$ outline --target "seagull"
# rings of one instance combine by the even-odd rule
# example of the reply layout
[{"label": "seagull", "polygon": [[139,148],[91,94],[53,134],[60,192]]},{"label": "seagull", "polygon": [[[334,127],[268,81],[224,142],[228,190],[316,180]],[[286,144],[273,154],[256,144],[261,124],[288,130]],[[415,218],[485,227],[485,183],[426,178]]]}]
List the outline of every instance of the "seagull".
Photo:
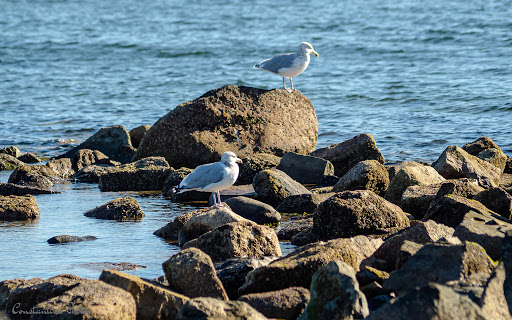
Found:
[{"label": "seagull", "polygon": [[[283,77],[283,88],[289,92],[296,91],[299,91],[293,88],[293,83],[292,78],[301,74],[308,67],[310,60],[310,54],[312,54],[319,58],[319,54],[315,51],[310,43],[306,42],[301,42],[296,53],[290,53],[280,54],[268,59],[262,61],[258,64],[254,65],[254,68],[267,71],[279,75]],[[286,76],[290,79],[291,89],[286,88],[285,80]]]},{"label": "seagull", "polygon": [[193,190],[207,192],[212,192],[215,207],[222,207],[222,204],[219,191],[226,189],[233,185],[238,177],[239,173],[239,169],[237,162],[241,163],[242,161],[232,152],[227,151],[222,154],[221,161],[213,163],[201,165],[195,168],[191,173],[186,176],[178,186],[173,189],[177,193],[181,193]]}]

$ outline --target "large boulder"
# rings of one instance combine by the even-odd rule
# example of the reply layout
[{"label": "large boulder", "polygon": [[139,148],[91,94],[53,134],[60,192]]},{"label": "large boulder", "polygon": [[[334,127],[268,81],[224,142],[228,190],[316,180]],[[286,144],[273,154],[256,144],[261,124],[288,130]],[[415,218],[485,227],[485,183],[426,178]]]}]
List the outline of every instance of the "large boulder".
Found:
[{"label": "large boulder", "polygon": [[292,152],[287,152],[282,158],[277,168],[287,174],[293,179],[303,184],[311,184],[320,185],[322,182],[323,175],[334,175],[334,167],[329,161],[321,158],[299,154]]},{"label": "large boulder", "polygon": [[508,158],[501,150],[494,148],[490,148],[492,149],[487,149],[481,152],[477,155],[477,157],[492,164],[498,168],[503,172],[506,166]]},{"label": "large boulder", "polygon": [[44,282],[44,280],[40,278],[34,278],[27,280],[18,278],[16,279],[5,280],[0,282],[0,310],[5,310],[6,306],[8,302],[9,295],[17,288],[22,285],[27,285],[27,283],[38,284]]},{"label": "large boulder", "polygon": [[258,201],[254,199],[242,196],[238,196],[226,200],[224,203],[228,205],[234,212],[242,217],[257,223],[260,224],[266,224],[279,223],[281,220],[281,216],[279,212],[271,206],[262,202]]},{"label": "large boulder", "polygon": [[144,214],[138,203],[135,198],[127,196],[123,198],[117,198],[104,204],[99,206],[84,213],[85,216],[89,217],[93,217],[97,219],[102,219],[122,221],[129,220],[139,220],[143,218]]},{"label": "large boulder", "polygon": [[497,149],[501,151],[501,150],[497,144],[490,138],[485,136],[483,136],[479,138],[472,142],[466,143],[462,148],[463,150],[472,155],[476,156],[483,151],[490,149]]},{"label": "large boulder", "polygon": [[299,215],[297,216],[293,216],[288,220],[280,225],[277,235],[280,240],[291,240],[291,238],[302,231],[309,228],[313,226],[313,216],[303,216]]},{"label": "large boulder", "polygon": [[439,175],[435,169],[429,166],[406,166],[399,170],[390,182],[385,195],[386,200],[396,204],[400,204],[404,192],[409,186],[418,185],[428,185],[440,183],[446,180],[440,175]]},{"label": "large boulder", "polygon": [[369,160],[376,160],[381,163],[384,163],[384,158],[383,156],[377,147],[373,135],[363,133],[365,134],[360,134],[346,141],[316,150],[309,155],[319,157],[330,161],[334,165],[335,175],[341,177],[345,174],[355,165],[360,161]]},{"label": "large boulder", "polygon": [[62,158],[60,159],[53,159],[47,162],[46,166],[53,170],[56,174],[57,177],[62,179],[65,180],[69,179],[71,176],[75,174],[75,169],[74,171],[71,159],[67,158]]},{"label": "large boulder", "polygon": [[309,290],[301,287],[291,287],[285,289],[261,293],[254,293],[241,296],[238,300],[248,303],[248,304],[268,318],[276,319],[295,320],[302,313],[310,298]]},{"label": "large boulder", "polygon": [[165,159],[161,157],[151,157],[149,158],[145,158],[135,162],[121,166],[112,168],[100,176],[99,183],[99,187],[101,191],[141,191],[162,190],[170,169],[169,165]]},{"label": "large boulder", "polygon": [[311,192],[298,182],[294,180],[281,170],[275,169],[268,169],[259,172],[254,178],[253,183],[252,182],[255,191],[258,195],[258,199],[275,207],[276,207],[288,197],[295,195],[310,194]]},{"label": "large boulder", "polygon": [[229,85],[219,89],[211,90],[199,98],[182,104],[157,121],[146,134],[138,147],[135,160],[150,156],[164,156],[173,167],[187,166],[192,168],[205,163],[218,161],[221,154],[227,150],[238,150],[237,155],[242,157],[255,152],[271,153],[280,156],[287,152],[306,154],[312,151],[316,146],[318,131],[318,124],[314,108],[310,100],[298,92],[290,94],[282,90],[267,90]]},{"label": "large boulder", "polygon": [[468,153],[459,147],[455,146],[448,146],[443,152],[441,156],[432,165],[439,173],[442,176],[447,179],[469,178],[477,180],[480,186],[487,188],[495,187],[499,186],[501,172],[503,171],[490,163]]},{"label": "large boulder", "polygon": [[456,245],[440,242],[424,245],[418,252],[408,259],[402,268],[391,273],[389,278],[383,282],[383,286],[387,290],[402,294],[417,287],[421,287],[426,285],[430,282],[434,282],[442,284],[454,280],[466,279],[473,274],[480,273],[490,275],[495,266],[492,260],[481,246],[472,242],[464,242],[460,245]]},{"label": "large boulder", "polygon": [[30,220],[39,218],[40,212],[35,197],[31,195],[17,196],[0,196],[0,221]]},{"label": "large boulder", "polygon": [[511,320],[511,310],[507,300],[505,292],[509,293],[510,286],[510,282],[507,283],[507,275],[504,263],[500,262],[489,277],[484,290],[480,299],[480,305],[483,313],[486,319],[501,320]]},{"label": "large boulder", "polygon": [[163,263],[163,268],[171,289],[184,295],[191,298],[200,297],[210,297],[228,300],[227,294],[221,282],[217,276],[212,260],[207,254],[196,248],[188,248],[172,256],[170,259]]},{"label": "large boulder", "polygon": [[189,300],[182,308],[177,316],[176,320],[198,320],[196,319],[235,320],[239,319],[248,320],[267,320],[267,318],[246,303],[241,301],[225,301],[213,298],[202,297]]},{"label": "large boulder", "polygon": [[244,221],[228,223],[202,235],[199,238],[186,242],[183,248],[197,247],[209,255],[213,261],[220,261],[231,258],[245,256],[257,258],[265,256],[281,256],[282,254],[278,239],[273,229],[269,227],[260,225],[250,221],[246,220]]},{"label": "large boulder", "polygon": [[393,229],[401,229],[409,226],[409,220],[406,214],[397,206],[387,201],[373,192],[366,190],[360,190],[356,191],[346,191],[335,195],[320,204],[315,212],[314,218],[313,233],[320,239],[325,240],[343,237],[349,237],[357,235],[361,235],[380,234],[388,232]]},{"label": "large boulder", "polygon": [[127,291],[132,294],[137,306],[137,319],[142,320],[165,319],[175,319],[180,309],[190,298],[144,280],[136,276],[113,270],[103,270],[99,279],[104,282]]},{"label": "large boulder", "polygon": [[114,126],[103,128],[85,141],[67,152],[57,157],[58,158],[74,158],[76,153],[80,150],[83,149],[97,150],[101,152],[111,159],[123,163],[127,163],[131,162],[134,155],[135,149],[132,147],[130,137],[126,129],[120,125],[114,125]]},{"label": "large boulder", "polygon": [[311,284],[311,298],[303,313],[298,319],[303,320],[344,319],[362,319],[369,315],[369,310],[365,295],[360,290],[353,268],[342,261],[333,261],[322,267],[314,274]]},{"label": "large boulder", "polygon": [[92,164],[83,168],[74,174],[71,178],[75,181],[85,183],[99,183],[100,177],[111,170],[115,170],[116,165],[110,164]]},{"label": "large boulder", "polygon": [[387,189],[390,181],[388,172],[384,166],[377,160],[366,160],[358,163],[347,172],[346,174],[342,176],[336,184],[333,189],[334,192],[340,192],[348,190],[369,190],[375,192],[376,194],[383,195]]}]

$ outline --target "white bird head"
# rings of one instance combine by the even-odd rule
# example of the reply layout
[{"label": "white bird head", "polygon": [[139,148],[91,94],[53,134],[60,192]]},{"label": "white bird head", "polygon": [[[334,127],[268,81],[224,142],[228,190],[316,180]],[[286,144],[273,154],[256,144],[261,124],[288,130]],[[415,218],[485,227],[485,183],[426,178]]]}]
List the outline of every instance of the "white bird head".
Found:
[{"label": "white bird head", "polygon": [[312,54],[316,56],[317,57],[319,57],[319,54],[314,50],[312,45],[310,43],[306,42],[302,42],[299,46],[298,51],[300,52],[304,52],[307,54]]},{"label": "white bird head", "polygon": [[221,162],[225,164],[226,165],[232,165],[238,162],[241,163],[242,161],[241,159],[237,157],[235,153],[228,151],[226,152],[224,152],[221,158]]}]

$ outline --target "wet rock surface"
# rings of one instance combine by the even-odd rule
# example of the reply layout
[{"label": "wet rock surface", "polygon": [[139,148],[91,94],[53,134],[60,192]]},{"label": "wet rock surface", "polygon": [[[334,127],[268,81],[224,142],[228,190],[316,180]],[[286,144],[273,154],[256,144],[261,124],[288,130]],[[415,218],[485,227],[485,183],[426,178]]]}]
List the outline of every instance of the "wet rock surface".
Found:
[{"label": "wet rock surface", "polygon": [[84,213],[85,217],[92,217],[98,219],[115,220],[119,221],[132,220],[139,220],[143,218],[144,214],[138,203],[135,198],[131,197],[126,197],[122,198],[118,198],[97,207]]}]

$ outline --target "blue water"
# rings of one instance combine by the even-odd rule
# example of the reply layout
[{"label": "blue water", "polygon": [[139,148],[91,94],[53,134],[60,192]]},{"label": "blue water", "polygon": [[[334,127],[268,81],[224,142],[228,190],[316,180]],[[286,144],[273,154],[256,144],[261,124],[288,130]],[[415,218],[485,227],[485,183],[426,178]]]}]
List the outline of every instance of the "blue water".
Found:
[{"label": "blue water", "polygon": [[[54,0],[0,0],[0,147],[16,145],[23,151],[43,156],[55,156],[84,140],[102,127],[119,124],[129,129],[144,124],[152,124],[179,104],[227,84],[243,85],[271,89],[283,85],[278,76],[252,69],[252,65],[277,53],[295,51],[300,42],[309,41],[318,53],[305,72],[294,80],[294,86],[313,101],[319,121],[318,148],[343,141],[363,132],[372,133],[387,161],[413,160],[434,161],[448,145],[462,145],[483,135],[489,136],[511,157],[512,86],[512,1],[462,1],[376,0],[341,2],[321,0],[317,1],[183,1],[161,0],[144,1]],[[100,273],[76,266],[85,261],[124,261],[148,265],[139,275],[160,276],[159,264],[177,249],[154,237],[150,233],[184,210],[159,196],[136,196],[147,216],[139,224],[100,222],[83,217],[82,212],[120,195],[100,193],[95,186],[65,185],[63,195],[37,197],[42,212],[40,221],[34,225],[0,224],[1,253],[17,256],[0,264],[0,278],[48,276],[70,268],[70,272],[92,277]],[[61,233],[98,235],[98,241],[50,248],[44,240]],[[3,173],[0,178],[5,183],[9,174]]]}]

